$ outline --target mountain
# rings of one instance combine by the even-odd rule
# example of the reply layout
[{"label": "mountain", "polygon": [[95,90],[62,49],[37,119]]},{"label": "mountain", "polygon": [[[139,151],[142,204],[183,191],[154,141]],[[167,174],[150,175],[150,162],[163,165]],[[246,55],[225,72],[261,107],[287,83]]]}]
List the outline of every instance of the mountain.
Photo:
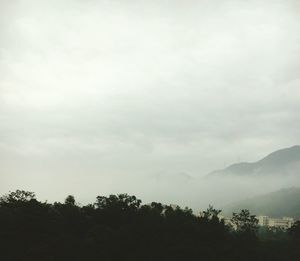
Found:
[{"label": "mountain", "polygon": [[259,161],[250,163],[246,162],[239,163],[231,165],[225,169],[219,170],[214,171],[208,174],[208,176],[232,175],[239,176],[260,175],[277,174],[282,175],[293,174],[297,174],[300,170],[300,146],[297,145],[292,147],[279,150],[272,153],[268,155]]},{"label": "mountain", "polygon": [[272,217],[282,217],[286,216],[295,218],[300,220],[300,188],[292,187],[294,188],[287,188],[274,192],[244,200],[228,205],[223,208],[223,211],[225,215],[231,216],[232,212],[238,212],[242,209],[248,209],[252,214],[259,215],[266,215]]}]

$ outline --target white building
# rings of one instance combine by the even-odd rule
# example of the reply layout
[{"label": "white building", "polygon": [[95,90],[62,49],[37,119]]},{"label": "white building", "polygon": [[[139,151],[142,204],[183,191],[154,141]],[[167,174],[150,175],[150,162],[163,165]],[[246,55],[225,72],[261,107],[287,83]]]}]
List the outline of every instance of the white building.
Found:
[{"label": "white building", "polygon": [[[274,228],[281,228],[286,230],[287,229],[291,228],[294,223],[295,222],[293,218],[288,217],[278,218],[271,218],[267,216],[259,216],[255,217],[258,219],[258,225],[260,226]],[[219,213],[218,218],[221,220],[223,220],[225,225],[229,225],[236,229],[236,225],[232,223],[231,219],[220,214]]]},{"label": "white building", "polygon": [[267,216],[259,216],[257,217],[258,221],[258,224],[261,226],[268,226],[269,224],[269,217]]},{"label": "white building", "polygon": [[258,216],[257,218],[259,222],[257,223],[261,226],[264,226],[276,228],[288,229],[291,228],[294,222],[294,219],[289,217],[283,217],[282,219],[276,218],[271,218],[267,216]]}]

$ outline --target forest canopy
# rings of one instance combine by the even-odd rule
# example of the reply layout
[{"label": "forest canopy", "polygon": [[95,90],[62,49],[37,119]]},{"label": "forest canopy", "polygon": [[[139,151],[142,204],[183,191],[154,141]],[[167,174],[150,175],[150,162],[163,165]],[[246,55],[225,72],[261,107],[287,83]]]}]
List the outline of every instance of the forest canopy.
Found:
[{"label": "forest canopy", "polygon": [[243,210],[239,213],[233,213],[232,222],[237,227],[228,226],[218,216],[221,210],[214,209],[211,205],[200,215],[195,215],[190,208],[185,208],[153,202],[149,204],[143,204],[141,200],[132,195],[124,194],[97,197],[94,203],[83,206],[77,203],[74,196],[70,195],[66,197],[64,203],[56,202],[52,204],[39,201],[33,192],[19,190],[0,197],[0,243],[1,259],[6,261],[43,260],[145,260],[299,260],[300,254],[298,247],[300,240],[300,225],[298,221],[289,231],[278,231],[266,229],[260,230],[257,224],[257,219],[247,210]]}]

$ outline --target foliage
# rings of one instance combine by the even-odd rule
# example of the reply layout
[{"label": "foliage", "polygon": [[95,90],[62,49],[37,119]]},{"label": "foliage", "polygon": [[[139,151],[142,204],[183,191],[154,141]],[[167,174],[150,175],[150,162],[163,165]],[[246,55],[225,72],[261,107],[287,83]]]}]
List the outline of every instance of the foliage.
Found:
[{"label": "foliage", "polygon": [[203,211],[203,216],[208,219],[217,218],[218,216],[222,211],[223,210],[220,210],[214,209],[212,205],[209,205],[208,209],[205,211]]},{"label": "foliage", "polygon": [[74,196],[70,195],[66,197],[68,198],[65,199],[65,203],[66,205],[70,205],[75,206],[76,201],[75,200]]},{"label": "foliage", "polygon": [[16,190],[15,192],[11,192],[7,195],[4,195],[4,196],[0,198],[0,203],[8,203],[23,202],[27,202],[33,200],[35,200],[35,194],[32,192],[30,192],[22,190]]},{"label": "foliage", "polygon": [[233,216],[231,220],[232,222],[236,227],[237,231],[244,232],[251,232],[255,233],[257,231],[258,227],[258,220],[255,215],[251,215],[249,211],[249,210],[244,209],[239,212],[241,213],[233,213]]},{"label": "foliage", "polygon": [[217,218],[220,212],[211,206],[201,216],[195,216],[191,209],[170,205],[166,205],[156,202],[144,204],[134,196],[126,194],[103,196],[98,196],[95,203],[83,206],[76,203],[74,196],[69,195],[63,203],[56,202],[52,204],[40,202],[35,197],[34,193],[18,190],[0,198],[0,244],[1,260],[10,261],[58,261],[62,260],[83,261],[146,260],[150,261],[171,260],[216,260],[220,261],[225,260],[237,261],[242,260],[300,260],[300,254],[296,243],[299,237],[299,223],[295,224],[289,233],[290,237],[282,237],[279,242],[266,239],[262,241],[253,240],[257,225],[256,219],[246,210],[234,215],[232,220],[239,229],[230,231],[221,219]]},{"label": "foliage", "polygon": [[288,231],[290,235],[294,240],[299,242],[300,244],[300,220],[299,220],[295,222],[289,230],[290,231]]}]

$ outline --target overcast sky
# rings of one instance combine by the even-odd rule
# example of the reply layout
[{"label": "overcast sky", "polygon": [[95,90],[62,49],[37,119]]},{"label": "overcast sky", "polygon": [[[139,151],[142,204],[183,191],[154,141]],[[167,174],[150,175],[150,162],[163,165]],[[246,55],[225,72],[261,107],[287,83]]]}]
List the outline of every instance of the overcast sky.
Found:
[{"label": "overcast sky", "polygon": [[149,199],[172,199],[172,195],[165,193],[168,184],[179,183],[203,176],[208,172],[239,161],[255,161],[275,150],[300,143],[300,4],[298,0],[227,0],[172,1],[162,0],[109,0],[105,1],[67,0],[32,1],[0,0],[0,194],[19,188],[31,190],[49,200],[61,200],[66,194],[74,194],[84,201],[100,194],[127,192]]}]

